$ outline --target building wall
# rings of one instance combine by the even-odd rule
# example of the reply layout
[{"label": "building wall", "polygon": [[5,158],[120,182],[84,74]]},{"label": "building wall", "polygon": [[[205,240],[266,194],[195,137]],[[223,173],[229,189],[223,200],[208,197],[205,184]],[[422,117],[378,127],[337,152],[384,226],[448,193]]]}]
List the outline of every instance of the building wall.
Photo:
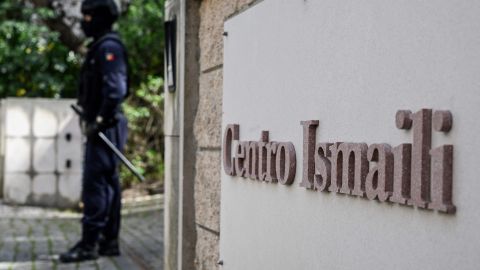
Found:
[{"label": "building wall", "polygon": [[198,38],[198,8],[201,2],[192,0],[166,1],[166,20],[176,20],[176,40],[177,48],[175,58],[177,63],[176,68],[177,74],[175,92],[165,91],[165,121],[164,125],[165,143],[165,229],[165,247],[164,251],[165,261],[165,269],[194,269],[196,235],[195,226],[194,187],[195,164],[197,144],[196,139],[193,135],[193,127],[198,105],[198,66],[199,53]]},{"label": "building wall", "polygon": [[[266,162],[268,167],[277,169],[273,177],[279,178],[288,169],[295,174],[291,181],[273,181],[262,176],[273,174],[257,167],[262,177],[255,176],[255,159],[265,161],[257,154],[237,155],[235,172],[230,170],[231,157],[225,157],[226,173],[221,169],[221,225],[220,254],[224,264],[222,270],[271,269],[478,269],[480,243],[478,206],[480,202],[478,172],[480,140],[473,139],[480,131],[480,125],[476,117],[480,100],[478,78],[480,71],[480,18],[480,3],[476,1],[453,2],[446,0],[434,1],[356,0],[338,1],[266,0],[225,22],[224,28],[229,34],[224,40],[223,91],[223,126],[238,124],[239,141],[231,143],[244,149],[243,153],[264,153],[266,141],[290,142],[291,155],[268,152],[266,160],[276,157],[276,165]],[[412,149],[410,154],[393,154],[393,159],[373,157],[379,144],[392,149],[401,145]],[[365,149],[354,154],[337,151],[337,146],[329,147],[330,153],[313,147],[317,141],[322,149],[326,143],[344,142],[338,148],[354,146]],[[252,150],[262,131],[269,131],[269,138],[255,145],[262,150]],[[301,122],[315,120],[318,126],[306,132]],[[408,110],[415,114],[412,127],[404,121],[410,114],[400,110]],[[398,184],[407,184],[406,193],[396,196],[402,189]],[[283,161],[296,156],[296,166]],[[448,119],[442,110],[450,111],[453,119]],[[450,152],[439,158],[438,151]],[[383,168],[390,173],[380,173],[377,168]],[[388,202],[386,192],[394,192]],[[243,167],[249,177],[242,177]],[[382,183],[397,183],[388,187]]]},{"label": "building wall", "polygon": [[[317,269],[319,265],[329,268],[432,268],[445,269],[456,264],[472,270],[478,265],[478,256],[473,255],[480,242],[473,229],[479,222],[474,208],[478,203],[476,176],[472,169],[476,156],[465,145],[475,132],[467,132],[468,127],[478,127],[468,115],[475,113],[473,104],[478,101],[472,74],[478,74],[477,36],[472,32],[478,21],[474,15],[479,6],[470,1],[471,6],[451,4],[444,0],[431,5],[418,1],[407,4],[392,3],[385,5],[380,1],[338,3],[334,1],[170,0],[182,4],[179,27],[181,36],[179,40],[179,91],[166,96],[167,107],[173,110],[172,124],[179,124],[166,142],[167,209],[166,214],[166,269],[219,269],[218,262],[223,262],[225,269]],[[395,130],[395,112],[399,109],[418,110],[423,108],[452,110],[455,118],[454,130],[449,134],[436,134],[433,145],[450,144],[455,145],[454,199],[459,211],[452,215],[347,196],[309,191],[299,186],[301,176],[302,130],[300,120],[320,119],[318,138],[323,141],[385,142],[395,145],[411,141],[412,132]],[[242,124],[242,140],[257,140],[262,130],[270,130],[274,140],[291,140],[297,150],[297,178],[292,186],[271,185],[227,176],[221,171],[222,120],[224,124]],[[224,63],[224,46],[227,58],[236,61]],[[230,32],[225,32],[224,24],[227,19]],[[262,100],[271,102],[275,101],[267,108]],[[245,103],[254,109],[245,111]],[[454,91],[465,91],[463,97]],[[374,103],[371,99],[387,101]]]},{"label": "building wall", "polygon": [[222,112],[223,76],[223,48],[224,30],[223,26],[226,19],[239,13],[259,1],[249,0],[203,0],[199,12],[200,19],[199,32],[200,57],[199,92],[198,110],[194,121],[194,133],[197,144],[196,155],[194,199],[195,203],[195,219],[197,235],[195,253],[195,263],[196,269],[218,269],[220,228],[220,191],[221,183],[220,179],[221,159],[221,134]]},{"label": "building wall", "polygon": [[223,42],[224,36],[223,25],[225,20],[241,12],[259,1],[251,0],[167,0],[166,5],[166,20],[177,19],[177,68],[176,91],[165,93],[165,183],[166,189],[165,206],[165,269],[218,269],[220,229],[220,171],[223,76]]}]

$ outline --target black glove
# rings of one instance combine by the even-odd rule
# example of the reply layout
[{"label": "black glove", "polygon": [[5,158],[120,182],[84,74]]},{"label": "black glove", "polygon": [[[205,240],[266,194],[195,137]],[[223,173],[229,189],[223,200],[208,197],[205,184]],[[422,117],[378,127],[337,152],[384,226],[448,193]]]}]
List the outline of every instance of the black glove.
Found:
[{"label": "black glove", "polygon": [[92,138],[96,136],[100,130],[100,126],[95,122],[90,122],[92,123],[87,123],[85,127],[84,134],[87,138]]},{"label": "black glove", "polygon": [[84,126],[84,135],[88,137],[86,138],[91,138],[92,136],[96,136],[100,131],[104,131],[108,128],[115,126],[118,122],[121,116],[122,115],[118,113],[111,117],[106,120],[101,116],[98,116],[94,122],[86,123]]}]

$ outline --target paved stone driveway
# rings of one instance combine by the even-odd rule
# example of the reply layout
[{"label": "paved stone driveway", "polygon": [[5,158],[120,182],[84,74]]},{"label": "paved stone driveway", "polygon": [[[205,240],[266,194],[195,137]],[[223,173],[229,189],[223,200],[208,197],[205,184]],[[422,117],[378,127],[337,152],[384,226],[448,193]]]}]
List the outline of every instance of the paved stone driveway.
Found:
[{"label": "paved stone driveway", "polygon": [[102,257],[96,261],[92,261],[79,264],[62,264],[58,262],[58,254],[64,251],[79,239],[80,231],[79,215],[72,213],[59,213],[32,208],[12,213],[11,207],[0,205],[0,269],[103,269],[162,269],[163,261],[163,210],[159,207],[154,207],[142,205],[136,208],[126,209],[122,222],[121,244],[122,256],[109,258]]}]

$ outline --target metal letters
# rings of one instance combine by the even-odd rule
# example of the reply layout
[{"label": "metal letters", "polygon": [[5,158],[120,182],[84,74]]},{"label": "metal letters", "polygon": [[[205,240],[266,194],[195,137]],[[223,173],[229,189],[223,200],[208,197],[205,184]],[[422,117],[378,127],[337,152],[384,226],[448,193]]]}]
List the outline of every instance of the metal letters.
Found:
[{"label": "metal letters", "polygon": [[[385,144],[345,143],[341,142],[329,143],[316,143],[316,131],[319,125],[319,120],[302,121],[303,133],[303,171],[300,186],[306,189],[322,192],[336,192],[369,199],[418,207],[453,214],[456,210],[452,197],[453,179],[453,158],[454,146],[444,145],[432,149],[432,130],[442,133],[450,132],[453,124],[452,114],[448,111],[433,111],[429,109],[423,109],[415,113],[405,110],[398,111],[394,120],[398,129],[413,130],[413,142],[401,144],[395,147]],[[239,141],[239,125],[227,125],[224,136],[223,149],[223,161],[225,173],[232,176],[238,176],[264,182],[290,185],[294,182],[296,170],[296,152],[292,142],[269,142],[269,131],[262,131],[260,141]]]},{"label": "metal letters", "polygon": [[[232,156],[233,140],[239,140],[239,125],[228,125],[225,132],[223,146],[223,161],[225,173],[232,176],[238,176],[250,179],[274,183],[279,183],[285,185],[291,185],[294,181],[296,170],[296,152],[293,143],[289,142],[269,142],[269,135],[268,131],[262,131],[261,138],[259,142],[251,141],[238,141],[236,148],[235,155]],[[231,164],[235,164],[233,169]]]}]

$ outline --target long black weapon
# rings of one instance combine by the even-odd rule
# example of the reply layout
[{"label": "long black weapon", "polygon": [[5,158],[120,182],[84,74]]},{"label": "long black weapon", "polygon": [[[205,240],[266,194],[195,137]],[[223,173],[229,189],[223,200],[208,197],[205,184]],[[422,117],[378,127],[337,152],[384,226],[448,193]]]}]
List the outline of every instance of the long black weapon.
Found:
[{"label": "long black weapon", "polygon": [[[111,141],[107,138],[103,132],[99,131],[98,135],[101,139],[110,149],[135,176],[142,182],[146,179],[140,174],[140,173],[136,167],[123,155]],[[82,119],[84,118],[82,110],[74,104],[72,104],[71,107],[80,118]]]}]

